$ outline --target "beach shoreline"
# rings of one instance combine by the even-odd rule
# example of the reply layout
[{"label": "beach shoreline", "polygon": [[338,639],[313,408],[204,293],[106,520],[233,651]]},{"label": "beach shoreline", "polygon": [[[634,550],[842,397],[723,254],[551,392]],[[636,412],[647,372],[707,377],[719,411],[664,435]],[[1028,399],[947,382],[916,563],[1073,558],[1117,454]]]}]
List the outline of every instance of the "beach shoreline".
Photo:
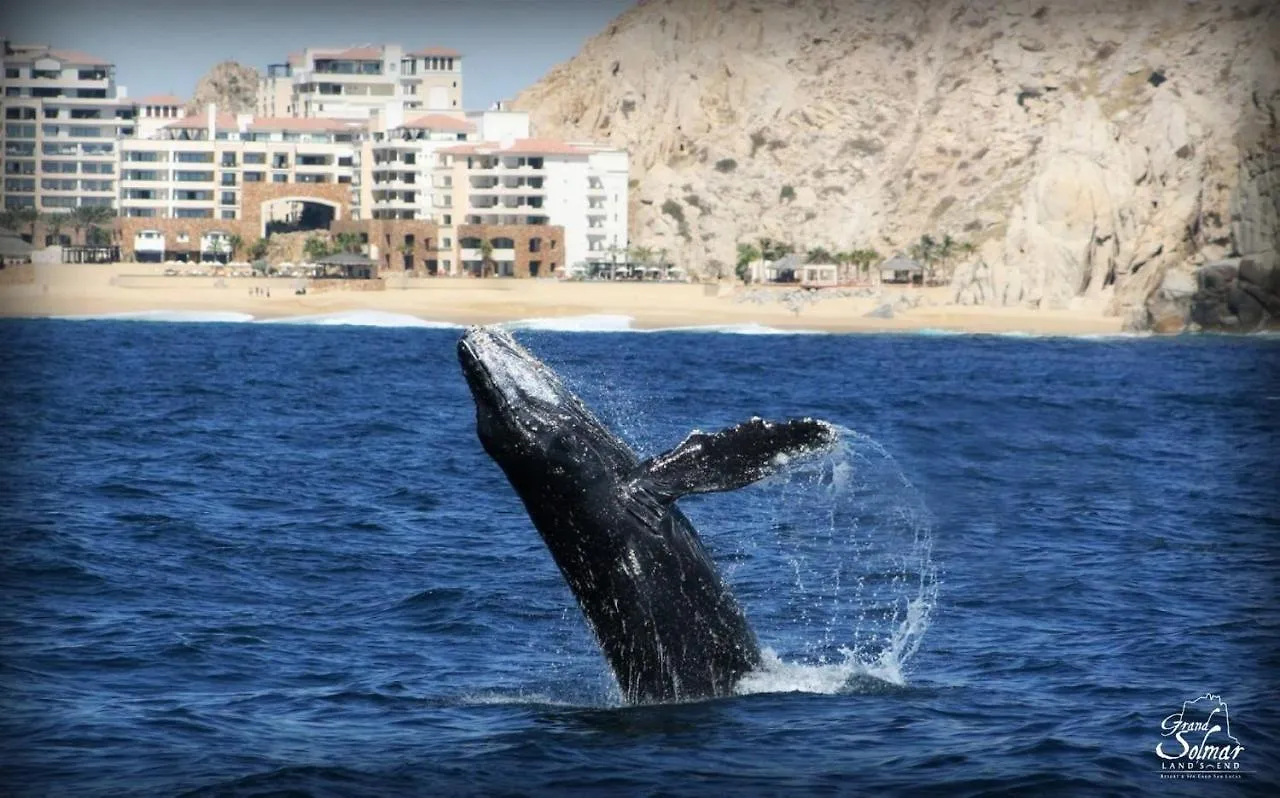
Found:
[{"label": "beach shoreline", "polygon": [[[165,276],[163,265],[129,263],[100,265],[34,264],[26,277],[0,282],[0,318],[94,317],[146,313],[189,314],[240,314],[261,320],[364,313],[393,314],[426,321],[460,325],[526,322],[531,320],[596,318],[601,323],[635,329],[658,329],[756,326],[780,330],[855,333],[917,332],[1008,333],[1073,336],[1109,335],[1122,332],[1122,319],[1103,315],[1100,306],[1061,310],[949,305],[944,301],[950,289],[885,285],[862,291],[823,290],[809,294],[790,294],[808,301],[787,305],[785,288],[720,284],[600,282],[448,278],[390,281],[386,290],[327,290],[296,294],[300,281],[284,277]],[[890,319],[866,315],[888,304],[894,308]]]}]

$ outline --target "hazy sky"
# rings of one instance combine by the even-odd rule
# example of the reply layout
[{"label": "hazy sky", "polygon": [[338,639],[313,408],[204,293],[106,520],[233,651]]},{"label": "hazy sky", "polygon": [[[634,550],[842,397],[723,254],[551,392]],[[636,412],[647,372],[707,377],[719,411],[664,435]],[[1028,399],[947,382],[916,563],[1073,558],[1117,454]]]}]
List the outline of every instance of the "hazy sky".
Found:
[{"label": "hazy sky", "polygon": [[131,98],[163,92],[189,97],[198,79],[218,61],[232,59],[263,71],[269,63],[282,63],[287,53],[308,46],[336,46],[391,43],[414,49],[430,45],[448,46],[463,52],[464,104],[471,109],[486,107],[493,101],[510,97],[577,52],[586,39],[602,30],[634,0],[360,0],[300,2],[296,0],[61,0],[19,1],[0,4],[0,34],[14,42],[49,44],[56,48],[83,50],[116,63],[118,83],[126,86]]}]

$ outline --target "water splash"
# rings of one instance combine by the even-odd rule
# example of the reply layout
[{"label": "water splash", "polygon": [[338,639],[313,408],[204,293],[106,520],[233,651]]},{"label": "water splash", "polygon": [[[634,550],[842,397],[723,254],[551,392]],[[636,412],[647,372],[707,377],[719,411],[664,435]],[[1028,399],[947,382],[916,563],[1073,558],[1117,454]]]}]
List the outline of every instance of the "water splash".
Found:
[{"label": "water splash", "polygon": [[774,647],[766,651],[764,668],[741,681],[739,693],[791,691],[828,693],[865,688],[866,681],[899,686],[906,684],[905,667],[918,649],[937,601],[938,579],[931,556],[932,536],[929,516],[921,498],[889,453],[871,438],[842,427],[836,448],[818,456],[800,459],[761,486],[759,517],[770,519],[769,532],[759,544],[774,547],[791,568],[790,594],[766,617],[752,616],[760,638]]}]

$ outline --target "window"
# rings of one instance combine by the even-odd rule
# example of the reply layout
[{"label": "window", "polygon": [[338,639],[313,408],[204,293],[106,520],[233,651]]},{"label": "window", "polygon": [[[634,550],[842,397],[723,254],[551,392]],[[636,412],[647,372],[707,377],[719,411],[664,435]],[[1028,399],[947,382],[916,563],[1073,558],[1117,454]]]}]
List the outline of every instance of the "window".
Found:
[{"label": "window", "polygon": [[8,138],[35,138],[36,132],[36,126],[33,124],[21,124],[11,123],[5,125],[5,136]]},{"label": "window", "polygon": [[114,164],[107,162],[99,162],[87,161],[82,164],[82,171],[85,173],[108,174],[114,174]]},{"label": "window", "polygon": [[212,192],[204,190],[190,190],[180,189],[174,191],[174,199],[180,201],[208,201],[212,199]]},{"label": "window", "polygon": [[541,250],[541,238],[531,238],[529,241],[529,252],[533,253]]},{"label": "window", "polygon": [[351,184],[352,180],[351,176],[343,175],[338,177],[337,182],[340,184]]},{"label": "window", "polygon": [[225,209],[221,211],[221,218],[224,220],[234,220],[236,213],[234,209]]},{"label": "window", "polygon": [[213,172],[203,171],[174,171],[174,180],[181,182],[213,182]]},{"label": "window", "polygon": [[209,152],[177,152],[175,160],[179,162],[190,163],[213,163],[213,153]]},{"label": "window", "polygon": [[19,195],[6,195],[5,200],[5,207],[10,209],[17,208],[34,208],[35,204],[34,197],[30,197]]},{"label": "window", "polygon": [[70,119],[98,119],[102,118],[100,110],[96,109],[81,109],[73,108],[70,112]]},{"label": "window", "polygon": [[[452,239],[448,237],[444,237],[442,240],[442,248],[452,248]],[[446,260],[446,267],[448,266],[448,262]]]},{"label": "window", "polygon": [[529,271],[531,277],[537,277],[539,273],[541,265],[541,261],[529,261]]},{"label": "window", "polygon": [[133,218],[151,218],[156,216],[156,209],[152,208],[127,208],[125,214],[127,216]]},{"label": "window", "polygon": [[162,153],[150,151],[129,151],[124,153],[124,159],[128,161],[143,162],[154,162],[168,159],[161,157]]},{"label": "window", "polygon": [[16,120],[20,119],[29,120],[36,118],[35,109],[27,107],[13,107],[5,109],[5,118],[11,120]]},{"label": "window", "polygon": [[220,199],[220,204],[225,205],[232,205],[236,204],[236,196],[235,192],[227,191],[222,191]]},{"label": "window", "polygon": [[72,126],[69,131],[70,136],[76,138],[98,138],[102,136],[102,129],[98,127]]},{"label": "window", "polygon": [[262,182],[264,177],[264,173],[255,171],[251,172],[243,172],[243,182],[247,183],[254,182]]},{"label": "window", "polygon": [[41,171],[47,173],[75,173],[77,170],[77,163],[73,161],[41,161]]},{"label": "window", "polygon": [[236,186],[236,175],[233,173],[223,173],[221,176],[221,186]]},{"label": "window", "polygon": [[272,183],[284,183],[288,182],[288,176],[285,174],[272,174]]},{"label": "window", "polygon": [[266,160],[266,156],[265,153],[243,153],[243,163],[247,165],[252,164],[265,164]]},{"label": "window", "polygon": [[59,117],[59,109],[52,107],[45,107],[43,115],[45,119],[55,119]]},{"label": "window", "polygon": [[274,154],[272,158],[272,168],[277,169],[287,169],[289,165],[289,162],[287,154]]},{"label": "window", "polygon": [[349,167],[353,165],[353,161],[352,157],[348,156],[340,156],[338,159],[338,166],[345,167]]},{"label": "window", "polygon": [[52,179],[46,178],[41,180],[41,187],[43,190],[58,191],[74,191],[77,187],[77,181],[74,179]]},{"label": "window", "polygon": [[213,211],[210,209],[178,208],[175,211],[175,217],[180,218],[213,218]]},{"label": "window", "polygon": [[[31,175],[35,173],[35,161],[27,160],[20,161],[14,160],[8,160],[4,162],[4,174],[16,174]],[[52,162],[56,164],[61,162]]]},{"label": "window", "polygon": [[114,190],[114,181],[108,180],[81,180],[81,189],[88,191],[110,191]]},{"label": "window", "polygon": [[8,79],[15,79],[21,77],[21,70],[17,68],[6,68],[5,73],[5,77]]},{"label": "window", "polygon": [[452,219],[450,214],[444,214],[443,217],[443,225],[448,226],[452,224]]},{"label": "window", "polygon": [[232,152],[222,152],[221,166],[226,167],[235,167],[237,164],[236,153]]},{"label": "window", "polygon": [[74,208],[76,204],[76,197],[54,196],[41,196],[41,206],[48,208]]},{"label": "window", "polygon": [[31,193],[35,191],[35,181],[33,178],[29,179],[17,178],[6,178],[4,181],[4,187],[5,191],[23,192]]}]

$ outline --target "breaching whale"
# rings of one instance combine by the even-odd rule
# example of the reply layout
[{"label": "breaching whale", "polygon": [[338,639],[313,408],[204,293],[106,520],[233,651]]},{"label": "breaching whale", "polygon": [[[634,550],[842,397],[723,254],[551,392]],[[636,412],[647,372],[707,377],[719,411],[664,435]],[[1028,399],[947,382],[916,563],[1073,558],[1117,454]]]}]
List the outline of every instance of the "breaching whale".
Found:
[{"label": "breaching whale", "polygon": [[768,476],[792,458],[827,448],[836,441],[835,427],[812,418],[773,423],[758,418],[713,434],[695,431],[672,450],[643,461],[617,436],[604,426],[557,375],[500,328],[472,327],[458,343],[458,358],[476,404],[477,433],[485,451],[503,470],[575,596],[613,672],[625,701],[632,704],[691,700],[730,694],[736,681],[762,663],[756,638],[733,594],[728,590],[690,522],[675,504],[687,494],[734,490]]}]

